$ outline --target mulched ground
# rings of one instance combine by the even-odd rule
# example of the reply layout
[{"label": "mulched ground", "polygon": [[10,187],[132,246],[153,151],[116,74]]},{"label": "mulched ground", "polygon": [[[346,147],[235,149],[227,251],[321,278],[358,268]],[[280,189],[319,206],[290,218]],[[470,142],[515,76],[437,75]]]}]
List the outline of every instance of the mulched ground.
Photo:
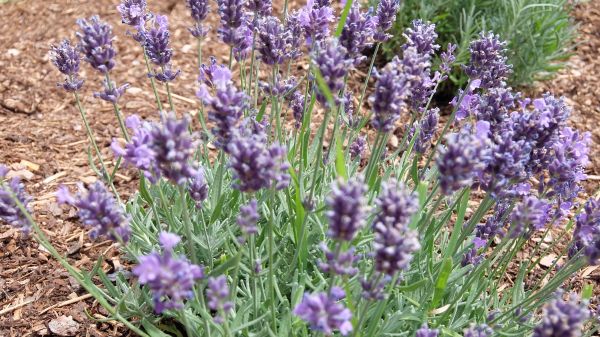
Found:
[{"label": "mulched ground", "polygon": [[[75,19],[97,14],[114,25],[119,62],[112,73],[117,82],[130,81],[131,87],[122,101],[124,114],[138,113],[146,117],[157,117],[140,47],[127,37],[116,10],[117,0],[53,1],[33,0],[0,5],[0,70],[0,163],[8,164],[13,172],[23,178],[31,195],[35,198],[33,205],[35,217],[60,251],[67,253],[71,263],[88,270],[101,253],[105,256],[104,269],[109,272],[121,263],[115,248],[110,242],[91,242],[76,221],[73,210],[57,206],[53,194],[59,184],[73,185],[81,181],[88,183],[97,179],[88,164],[86,135],[72,97],[54,86],[61,78],[49,61],[48,46],[65,37],[74,38]],[[69,277],[67,273],[33,241],[4,226],[0,228],[0,337],[49,335],[48,322],[63,316],[71,316],[78,324],[78,336],[120,336],[129,333],[118,324],[93,322],[85,313],[99,317],[106,315]],[[600,73],[600,1],[590,1],[578,5],[574,15],[580,26],[579,44],[565,69],[554,80],[541,84],[539,91],[549,90],[566,96],[574,107],[573,124],[594,134],[586,190],[597,191],[600,175],[600,88],[597,83]],[[185,28],[190,22],[183,1],[177,0],[150,1],[150,10],[170,16],[175,66],[183,71],[173,86],[173,92],[183,97],[194,98],[197,72],[195,42]],[[101,77],[85,65],[81,76],[87,80],[83,95],[89,118],[106,159],[112,161],[109,145],[112,138],[120,134],[111,106],[92,97],[92,93],[100,89]],[[127,198],[136,183],[133,172],[123,171],[115,182],[123,198]],[[229,52],[217,42],[213,31],[203,49],[203,55],[216,55],[223,63]],[[195,102],[176,98],[178,112],[194,112]],[[599,270],[588,270],[578,281],[600,281]],[[210,15],[213,28],[217,20],[215,15]]]}]

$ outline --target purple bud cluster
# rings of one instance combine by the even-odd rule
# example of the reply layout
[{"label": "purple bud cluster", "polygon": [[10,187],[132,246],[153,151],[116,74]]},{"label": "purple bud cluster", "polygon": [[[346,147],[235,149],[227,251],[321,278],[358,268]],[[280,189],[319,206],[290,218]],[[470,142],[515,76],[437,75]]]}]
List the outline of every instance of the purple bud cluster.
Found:
[{"label": "purple bud cluster", "polygon": [[480,224],[476,225],[475,232],[475,236],[479,239],[485,241],[491,240],[497,236],[504,237],[504,232],[503,228],[507,222],[510,208],[508,203],[504,202],[500,202],[494,206],[494,210],[491,216],[487,218],[485,222]]},{"label": "purple bud cluster", "polygon": [[358,158],[362,159],[364,155],[367,145],[367,141],[366,136],[358,136],[350,145],[349,152],[352,160],[353,159]]},{"label": "purple bud cluster", "polygon": [[106,80],[104,80],[104,91],[100,92],[94,93],[94,96],[103,100],[111,103],[116,104],[121,96],[125,93],[125,91],[130,85],[127,83],[117,87],[116,83],[112,81],[110,83]]},{"label": "purple bud cluster", "polygon": [[353,327],[351,321],[352,315],[351,311],[338,301],[342,299],[346,296],[344,290],[338,287],[334,287],[329,294],[323,292],[310,294],[306,293],[301,303],[297,305],[294,310],[294,314],[299,317],[310,325],[312,329],[322,332],[326,336],[332,336],[335,330],[339,331],[341,335],[346,336],[352,331]]},{"label": "purple bud cluster", "polygon": [[362,51],[372,46],[372,40],[376,23],[374,17],[369,13],[360,12],[360,6],[359,2],[353,2],[340,36],[340,44],[345,47],[348,53],[348,57],[353,60],[353,64],[357,65],[367,58],[362,54]]},{"label": "purple bud cluster", "polygon": [[197,38],[204,38],[208,32],[208,27],[203,26],[203,22],[206,18],[210,10],[210,6],[207,0],[186,0],[186,4],[190,12],[191,16],[194,21],[194,26],[190,27],[189,30],[192,35]]},{"label": "purple bud cluster", "polygon": [[393,130],[395,122],[399,119],[403,108],[404,108],[406,99],[410,93],[410,82],[405,73],[399,59],[396,57],[384,67],[381,72],[375,70],[374,75],[377,81],[373,94],[369,97],[369,101],[372,107],[373,115],[371,123],[376,130],[380,132],[389,132]]},{"label": "purple bud cluster", "polygon": [[329,37],[330,33],[329,25],[334,19],[333,9],[327,4],[323,4],[321,5],[313,0],[309,0],[306,6],[300,9],[297,14],[299,23],[303,30],[306,42],[311,45],[317,45],[322,41]]},{"label": "purple bud cluster", "polygon": [[237,219],[237,223],[240,227],[244,235],[252,235],[258,233],[257,223],[259,219],[259,215],[257,207],[257,199],[252,199],[246,204],[240,207],[240,213]]},{"label": "purple bud cluster", "polygon": [[[439,121],[439,109],[437,108],[428,110],[419,123],[419,133],[415,141],[414,146],[415,151],[420,154],[424,154],[428,148],[430,144],[430,142],[434,135]],[[412,138],[410,136],[409,140]]]},{"label": "purple bud cluster", "polygon": [[272,12],[272,1],[270,0],[248,0],[246,4],[246,8],[255,14],[255,19],[259,19],[258,18],[270,16]]},{"label": "purple bud cluster", "polygon": [[155,74],[151,74],[159,81],[164,82],[169,82],[175,79],[181,71],[173,71],[170,64],[173,53],[173,51],[169,46],[170,40],[170,36],[167,17],[162,15],[156,15],[148,31],[144,33],[144,45],[146,53],[151,62],[160,67],[160,71],[155,71]]},{"label": "purple bud cluster", "polygon": [[174,310],[183,309],[185,299],[191,299],[194,295],[194,286],[197,280],[204,278],[204,267],[192,264],[183,256],[176,256],[174,252],[174,248],[180,241],[180,237],[175,234],[164,232],[159,233],[159,242],[162,249],[162,253],[154,252],[144,256],[139,257],[139,262],[137,266],[133,268],[133,272],[138,278],[139,283],[148,286],[152,293],[155,312],[159,314],[166,310]]},{"label": "purple bud cluster", "polygon": [[600,258],[600,199],[591,198],[586,203],[582,212],[576,217],[576,225],[573,237],[573,242],[569,254],[572,257],[581,251],[586,257],[590,265],[597,265]]},{"label": "purple bud cluster", "polygon": [[239,29],[246,25],[247,25],[247,19],[244,14],[244,0],[218,0],[217,2],[221,25],[218,31],[223,42],[230,46],[236,46],[239,42],[239,37],[243,32]]},{"label": "purple bud cluster", "polygon": [[78,19],[77,23],[82,31],[76,33],[79,40],[78,48],[83,53],[85,61],[89,63],[93,68],[106,75],[115,65],[115,60],[116,52],[112,44],[113,37],[112,32],[112,28],[108,23],[101,21],[98,16],[93,16],[88,19]]},{"label": "purple bud cluster", "polygon": [[374,226],[376,227],[380,225],[387,227],[394,227],[402,229],[406,228],[410,222],[412,216],[419,210],[419,206],[417,198],[414,194],[409,191],[407,187],[401,184],[396,184],[388,182],[382,183],[381,191],[375,202],[378,208],[374,222]]},{"label": "purple bud cluster", "polygon": [[562,293],[559,292],[557,298],[548,303],[544,308],[541,322],[534,328],[533,337],[580,337],[584,335],[584,325],[587,319],[591,316],[589,311],[584,304],[580,302],[576,294],[571,294],[568,300],[563,300],[561,297]]},{"label": "purple bud cluster", "polygon": [[446,138],[446,146],[439,150],[436,162],[439,173],[441,190],[444,194],[449,195],[457,191],[474,183],[475,179],[486,167],[489,156],[488,137],[489,123],[483,122],[478,122],[473,131],[471,127],[464,127],[457,133],[451,133]]},{"label": "purple bud cluster", "polygon": [[300,92],[302,91],[297,90],[291,95],[291,99],[289,101],[289,106],[292,111],[293,117],[295,121],[295,128],[298,129],[301,127],[304,115],[305,105],[305,95]]},{"label": "purple bud cluster", "polygon": [[385,287],[390,281],[392,277],[385,275],[378,276],[367,278],[361,278],[360,281],[362,291],[361,295],[363,299],[370,300],[381,300],[385,299]]},{"label": "purple bud cluster", "polygon": [[464,71],[472,80],[477,79],[481,80],[481,87],[487,89],[487,88],[502,87],[506,85],[505,82],[512,71],[511,66],[507,64],[506,49],[507,43],[501,40],[498,35],[491,33],[486,34],[482,32],[477,40],[471,42],[469,50],[471,55],[468,65],[464,67]]},{"label": "purple bud cluster", "polygon": [[349,276],[351,277],[357,274],[358,270],[353,264],[359,259],[355,254],[355,250],[354,247],[342,252],[340,243],[338,243],[336,249],[332,251],[323,243],[319,246],[323,251],[326,259],[318,262],[319,269],[323,272],[341,276]]},{"label": "purple bud cluster", "polygon": [[441,47],[435,43],[438,36],[435,30],[435,24],[428,24],[419,19],[413,21],[411,27],[407,28],[403,34],[407,42],[401,47],[405,50],[411,47],[415,48],[417,53],[426,56],[430,57]]},{"label": "purple bud cluster", "polygon": [[29,203],[32,199],[26,192],[23,184],[17,176],[10,179],[7,178],[8,169],[5,165],[0,165],[0,219],[6,223],[20,230],[26,234],[30,232],[31,225],[25,213],[21,209],[15,199],[30,213],[30,208]]},{"label": "purple bud cluster", "polygon": [[287,172],[289,165],[286,159],[286,152],[285,148],[276,143],[269,145],[264,130],[252,130],[256,132],[248,132],[241,127],[234,136],[227,146],[227,152],[230,155],[229,164],[234,173],[233,175],[236,182],[233,187],[244,192],[255,192],[261,189],[275,188],[279,190],[288,186],[291,178]]},{"label": "purple bud cluster", "polygon": [[257,37],[257,46],[262,62],[269,65],[282,64],[289,56],[289,51],[291,47],[289,44],[291,37],[291,32],[287,30],[285,26],[280,22],[278,18],[271,16],[269,16],[258,20]]},{"label": "purple bud cluster", "polygon": [[426,325],[428,324],[424,324],[421,328],[416,331],[416,333],[415,337],[438,337],[439,335],[439,330],[437,329],[431,329]]},{"label": "purple bud cluster", "polygon": [[191,198],[196,202],[196,207],[201,208],[202,202],[208,198],[208,185],[205,177],[204,170],[200,168],[197,168],[194,173],[188,180],[188,191]]},{"label": "purple bud cluster", "polygon": [[[347,51],[339,42],[337,39],[331,38],[330,40],[324,41],[318,45],[316,50],[312,55],[313,62],[318,69],[331,93],[335,98],[344,85],[344,78],[348,72],[348,68],[351,62],[348,58]],[[322,103],[326,103],[326,98],[323,93],[317,90],[317,99]]]},{"label": "purple bud cluster", "polygon": [[376,12],[375,23],[376,21],[376,30],[374,34],[375,40],[379,42],[384,42],[388,40],[393,35],[386,33],[393,25],[396,20],[396,16],[398,12],[400,5],[400,0],[380,0]]},{"label": "purple bud cluster", "polygon": [[527,196],[518,204],[514,208],[511,215],[511,219],[512,226],[510,230],[510,235],[513,237],[524,235],[530,236],[533,231],[542,229],[548,221],[548,217],[550,206],[547,201],[539,199],[533,196]]},{"label": "purple bud cluster", "polygon": [[477,325],[471,326],[471,327],[464,330],[464,332],[463,337],[491,337],[494,333],[494,331],[490,327],[485,324],[480,324],[482,325]]},{"label": "purple bud cluster", "polygon": [[366,199],[365,195],[367,188],[363,182],[359,180],[344,182],[339,180],[332,185],[332,190],[327,200],[327,204],[329,209],[326,213],[329,224],[327,235],[335,240],[346,241],[351,241],[359,230],[364,226],[366,215]]},{"label": "purple bud cluster", "polygon": [[122,23],[131,26],[136,27],[143,23],[147,15],[147,4],[146,0],[123,0],[117,7],[117,9],[121,15]]},{"label": "purple bud cluster", "polygon": [[216,312],[216,316],[214,318],[215,323],[221,324],[225,320],[225,316],[234,308],[233,302],[229,301],[230,293],[227,282],[227,278],[224,274],[217,277],[210,277],[208,280],[208,285],[206,289],[207,304],[210,309]]},{"label": "purple bud cluster", "polygon": [[95,182],[86,189],[80,184],[79,191],[75,196],[71,195],[67,187],[63,186],[58,190],[56,195],[57,199],[60,204],[68,204],[77,208],[79,218],[85,226],[91,227],[90,238],[95,239],[101,235],[105,235],[112,240],[117,241],[128,241],[131,233],[131,229],[129,225],[129,220],[124,211],[112,195],[101,182]]},{"label": "purple bud cluster", "polygon": [[69,40],[65,39],[58,46],[52,45],[51,48],[51,61],[62,74],[66,75],[66,80],[62,83],[58,83],[58,86],[69,92],[73,92],[78,90],[82,87],[84,80],[78,78],[80,63],[80,55],[77,49],[73,46]]}]

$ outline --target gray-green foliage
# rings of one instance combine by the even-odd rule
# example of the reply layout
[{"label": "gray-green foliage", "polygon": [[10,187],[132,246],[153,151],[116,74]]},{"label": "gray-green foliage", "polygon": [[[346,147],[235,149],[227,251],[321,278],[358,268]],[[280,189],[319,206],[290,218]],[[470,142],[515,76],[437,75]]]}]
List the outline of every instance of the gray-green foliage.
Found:
[{"label": "gray-green foliage", "polygon": [[[515,69],[510,83],[517,86],[531,83],[535,80],[547,77],[559,69],[571,50],[575,33],[575,27],[570,16],[570,2],[565,0],[404,0],[392,33],[394,37],[383,46],[384,55],[389,59],[396,54],[404,40],[402,32],[415,19],[423,19],[436,24],[436,30],[439,35],[439,44],[444,46],[448,43],[458,43],[458,63],[463,65],[468,59],[468,44],[481,31],[492,31],[508,42],[509,54],[509,61]],[[459,81],[465,78],[456,71],[454,80]]]}]

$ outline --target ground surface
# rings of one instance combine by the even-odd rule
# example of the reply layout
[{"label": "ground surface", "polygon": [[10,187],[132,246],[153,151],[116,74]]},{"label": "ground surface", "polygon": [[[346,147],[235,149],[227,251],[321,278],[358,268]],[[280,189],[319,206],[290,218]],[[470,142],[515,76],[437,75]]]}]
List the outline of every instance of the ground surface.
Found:
[{"label": "ground surface", "polygon": [[[75,19],[97,14],[114,25],[119,62],[113,73],[118,83],[128,80],[132,86],[122,101],[124,114],[136,113],[156,117],[152,95],[146,75],[140,48],[126,35],[115,8],[117,0],[102,0],[79,1],[59,0],[51,2],[35,0],[0,5],[0,103],[0,163],[5,163],[25,180],[28,190],[35,198],[33,205],[36,217],[59,250],[68,252],[70,261],[79,267],[88,269],[102,252],[106,260],[103,268],[108,272],[120,264],[118,254],[110,242],[91,242],[75,220],[73,211],[56,206],[53,194],[59,184],[73,185],[81,181],[90,182],[95,179],[94,172],[88,168],[86,135],[72,97],[54,86],[60,78],[48,59],[48,45],[65,37],[74,38]],[[7,227],[0,227],[0,337],[49,335],[48,323],[62,316],[71,316],[78,323],[77,334],[83,336],[116,336],[129,334],[117,324],[92,322],[85,314],[100,315],[105,314],[77,285],[71,282],[66,272],[35,243]],[[554,80],[544,83],[537,89],[565,95],[574,107],[573,125],[594,133],[587,191],[597,190],[600,173],[600,73],[600,1],[591,1],[577,6],[574,16],[581,26],[579,44],[566,68]],[[174,92],[183,97],[194,98],[196,71],[195,42],[184,27],[190,23],[182,0],[150,1],[151,10],[169,15],[175,53],[175,66],[183,71],[174,85]],[[100,89],[100,76],[84,65],[82,75],[87,80],[83,95],[91,124],[106,158],[113,158],[108,149],[111,139],[119,134],[111,106],[92,97],[92,92]],[[135,185],[132,172],[123,171],[115,183],[125,199]],[[208,40],[203,55],[217,54],[223,62],[228,52],[218,44]],[[194,102],[176,98],[178,111],[194,111]],[[599,282],[598,270],[590,270],[584,277]],[[213,14],[210,19],[214,28],[215,18]]]}]

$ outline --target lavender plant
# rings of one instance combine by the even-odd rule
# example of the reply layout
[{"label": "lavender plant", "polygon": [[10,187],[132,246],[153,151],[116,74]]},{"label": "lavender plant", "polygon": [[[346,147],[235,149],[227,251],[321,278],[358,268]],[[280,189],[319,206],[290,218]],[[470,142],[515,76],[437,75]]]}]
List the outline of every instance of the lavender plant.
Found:
[{"label": "lavender plant", "polygon": [[[190,336],[478,336],[590,336],[599,326],[587,309],[589,286],[579,296],[571,285],[579,270],[600,260],[600,203],[596,197],[581,203],[589,136],[566,126],[570,110],[563,100],[550,95],[529,99],[509,88],[504,80],[508,70],[503,42],[490,32],[471,44],[472,62],[464,67],[471,80],[454,98],[450,118],[442,118],[430,101],[451,67],[455,45],[440,52],[434,25],[417,20],[407,32],[402,54],[380,69],[372,71],[372,59],[364,83],[352,83],[366,47],[385,40],[399,3],[382,0],[376,12],[363,11],[359,2],[347,1],[334,27],[334,10],[327,1],[311,1],[297,12],[273,13],[270,2],[227,0],[217,2],[222,26],[211,31],[205,22],[209,5],[203,1],[186,1],[194,22],[189,36],[203,42],[205,33],[216,31],[231,48],[229,66],[219,65],[214,57],[199,66],[200,127],[174,103],[166,86],[171,112],[164,111],[156,89],[157,114],[145,120],[130,112],[123,125],[126,143],[115,139],[111,146],[118,162],[139,173],[139,190],[127,201],[121,200],[89,127],[77,92],[84,83],[78,76],[80,51],[93,68],[106,75],[117,61],[111,46],[111,28],[97,18],[81,22],[81,47],[75,48],[67,41],[52,49],[54,63],[67,80],[61,87],[75,96],[102,169],[98,170],[102,180],[71,195],[63,187],[57,195],[60,201],[77,208],[82,225],[90,227],[90,238],[107,237],[117,242],[132,272],[120,271],[109,279],[99,267],[87,272],[73,267],[53,248],[31,215],[30,198],[17,178],[7,179],[7,169],[0,170],[0,219],[37,239],[110,314],[140,336],[165,336],[167,332]],[[147,13],[147,2],[126,0],[118,8],[124,23],[138,30],[131,37],[143,47],[153,90],[157,80],[167,85],[177,74],[171,70],[170,34],[166,16]],[[549,245],[540,245],[551,228],[576,226],[572,242],[567,243],[567,229]],[[550,251],[557,252],[556,262],[545,270],[538,269],[539,259]],[[308,69],[295,72],[285,65],[307,54]],[[387,140],[394,133],[403,138],[396,148],[388,146]],[[111,102],[120,122],[119,88]],[[368,101],[365,94],[372,72],[376,80]],[[444,63],[436,67],[431,61],[439,51]],[[351,93],[357,88],[361,94],[355,106]],[[529,246],[530,258],[522,258],[522,251]],[[242,43],[251,47],[241,58]],[[508,269],[514,277],[506,283]]]}]

